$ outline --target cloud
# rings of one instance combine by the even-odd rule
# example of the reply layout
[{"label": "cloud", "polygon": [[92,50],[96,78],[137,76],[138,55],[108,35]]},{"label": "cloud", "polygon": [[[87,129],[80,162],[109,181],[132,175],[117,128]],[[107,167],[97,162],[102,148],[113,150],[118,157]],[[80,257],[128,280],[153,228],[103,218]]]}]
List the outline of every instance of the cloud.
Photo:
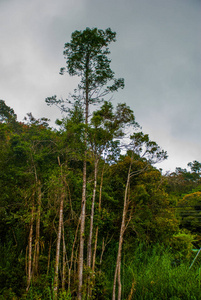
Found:
[{"label": "cloud", "polygon": [[[142,125],[145,132],[150,133],[151,138],[157,141],[168,152],[173,165],[176,157],[188,162],[190,151],[192,159],[201,160],[200,148],[201,144],[200,134],[201,120],[200,116],[201,106],[201,95],[200,80],[201,76],[200,53],[200,1],[178,0],[165,1],[161,0],[127,0],[123,1],[119,0],[63,0],[53,1],[29,0],[10,0],[0,2],[0,25],[3,29],[0,33],[1,44],[0,55],[0,99],[6,100],[7,104],[13,108],[21,119],[30,110],[36,117],[47,116],[54,119],[60,115],[55,109],[47,107],[44,101],[46,97],[56,94],[60,97],[66,98],[69,92],[72,92],[78,81],[72,77],[59,75],[59,69],[66,64],[62,53],[65,42],[69,41],[71,33],[76,29],[82,30],[88,27],[98,27],[104,29],[108,27],[117,32],[117,42],[111,45],[112,68],[117,77],[124,77],[126,85],[124,90],[114,95],[114,102],[126,102],[134,111],[138,122]],[[187,150],[182,152],[184,146]]]}]

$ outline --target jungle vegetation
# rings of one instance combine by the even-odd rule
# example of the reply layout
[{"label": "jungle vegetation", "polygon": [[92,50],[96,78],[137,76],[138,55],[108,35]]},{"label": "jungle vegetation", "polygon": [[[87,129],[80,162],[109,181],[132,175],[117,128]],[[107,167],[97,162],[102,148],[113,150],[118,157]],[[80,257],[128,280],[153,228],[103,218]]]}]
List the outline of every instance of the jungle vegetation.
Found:
[{"label": "jungle vegetation", "polygon": [[110,100],[111,95],[124,87],[124,80],[115,78],[110,66],[109,44],[116,41],[116,33],[109,28],[104,31],[96,28],[87,28],[83,31],[76,31],[72,34],[70,42],[65,44],[64,55],[66,66],[59,71],[62,75],[66,72],[72,76],[77,76],[81,79],[78,87],[66,100],[58,99],[56,95],[46,98],[47,105],[56,105],[63,113],[63,117],[56,121],[57,127],[51,128],[48,120],[44,117],[37,119],[29,112],[23,121],[18,121],[14,109],[9,107],[4,100],[0,100],[0,242],[0,299],[151,299],[200,299],[200,286],[201,282],[200,259],[192,249],[201,249],[201,164],[197,161],[190,162],[186,169],[176,168],[175,172],[164,174],[154,165],[168,158],[167,154],[155,141],[151,141],[148,134],[144,133],[139,125],[131,108],[124,103],[120,103],[115,106]]}]

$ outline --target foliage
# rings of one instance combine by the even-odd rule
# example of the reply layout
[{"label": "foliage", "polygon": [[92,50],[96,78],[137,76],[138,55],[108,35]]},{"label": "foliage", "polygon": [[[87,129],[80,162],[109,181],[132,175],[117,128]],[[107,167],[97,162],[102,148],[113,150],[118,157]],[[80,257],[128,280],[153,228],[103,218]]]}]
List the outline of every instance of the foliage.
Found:
[{"label": "foliage", "polygon": [[186,263],[175,264],[175,253],[171,253],[168,248],[160,246],[156,244],[153,248],[148,248],[144,245],[140,244],[136,249],[132,256],[132,260],[129,259],[126,254],[125,264],[123,267],[124,271],[127,275],[125,277],[123,294],[125,299],[132,294],[132,299],[180,299],[199,299],[200,295],[200,283],[199,268],[189,271],[189,266],[190,260]]},{"label": "foliage", "polygon": [[0,122],[4,122],[8,123],[15,122],[17,118],[16,114],[15,114],[13,109],[6,105],[4,100],[0,100]]},{"label": "foliage", "polygon": [[[104,98],[110,93],[124,87],[123,79],[115,79],[110,63],[108,45],[116,40],[116,33],[109,28],[104,31],[96,28],[87,28],[83,31],[76,31],[72,34],[71,41],[65,44],[64,56],[66,61],[66,69],[61,69],[62,74],[66,71],[71,75],[80,77],[80,83],[77,90],[69,97],[67,104],[53,96],[46,99],[47,104],[59,106],[66,114],[61,120],[57,120],[58,130],[50,128],[46,118],[35,119],[29,112],[23,122],[18,122],[14,110],[0,100],[0,250],[1,254],[0,269],[0,299],[78,299],[78,287],[79,243],[81,239],[89,240],[92,220],[94,228],[91,241],[94,264],[91,268],[85,258],[88,248],[84,243],[84,279],[82,287],[83,297],[93,299],[111,299],[115,265],[119,244],[119,234],[122,222],[122,212],[126,212],[122,245],[121,277],[122,283],[122,299],[199,299],[200,279],[199,264],[195,264],[192,269],[188,270],[192,260],[192,248],[200,247],[200,223],[201,191],[200,174],[201,164],[196,160],[188,164],[190,170],[178,168],[172,173],[164,176],[152,165],[167,158],[167,153],[155,142],[150,140],[148,134],[144,134],[136,121],[132,110],[124,103],[113,107],[112,103]],[[84,232],[80,235],[80,216],[83,205],[83,183],[86,179],[86,210]],[[54,283],[56,254],[59,253],[58,291],[55,292]],[[101,102],[101,106],[89,113],[87,105]],[[61,242],[57,244],[60,223]],[[85,179],[82,173],[85,165]],[[61,198],[63,202],[61,219]],[[70,107],[68,103],[73,100]]]},{"label": "foliage", "polygon": [[[15,126],[9,127],[7,123],[0,123],[1,135],[4,142],[1,149],[2,158],[0,162],[0,167],[3,171],[0,179],[1,187],[1,219],[0,223],[1,239],[1,258],[0,275],[2,280],[1,295],[7,299],[53,299],[53,293],[52,281],[54,269],[55,245],[57,234],[59,204],[62,187],[60,179],[61,169],[65,179],[64,228],[65,235],[67,263],[69,267],[73,248],[75,259],[72,266],[71,275],[71,286],[69,290],[67,280],[64,291],[60,288],[57,299],[76,299],[76,258],[78,247],[76,234],[79,219],[82,184],[82,166],[84,147],[82,143],[83,136],[82,114],[77,106],[61,124],[61,130],[56,132],[32,117],[27,123],[16,122]],[[127,218],[130,222],[125,234],[123,263],[122,270],[124,289],[123,296],[128,297],[131,292],[133,282],[133,292],[136,297],[147,297],[148,289],[152,296],[158,294],[163,299],[175,291],[178,297],[189,294],[190,284],[186,286],[185,292],[181,292],[182,288],[178,288],[179,278],[187,283],[186,266],[192,258],[191,251],[195,244],[196,236],[181,230],[179,226],[185,229],[187,216],[185,211],[177,211],[175,206],[183,206],[186,210],[186,203],[199,211],[199,202],[200,192],[199,185],[179,200],[167,192],[167,177],[162,176],[158,170],[151,166],[146,157],[140,158],[140,152],[147,148],[136,148],[134,163],[131,171],[136,175],[131,177],[129,189],[129,209]],[[124,155],[106,156],[106,148],[111,153],[113,138],[117,138],[118,130],[122,130],[124,120],[113,109],[111,103],[104,103],[102,107],[94,113],[89,124],[88,139],[89,147],[87,165],[88,173],[87,194],[88,192],[87,214],[90,214],[93,180],[93,155],[98,153],[100,161],[100,169],[98,173],[97,202],[100,195],[101,170],[104,164],[105,170],[101,195],[102,200],[100,213],[98,209],[98,202],[95,206],[94,224],[99,226],[95,275],[92,291],[93,295],[96,299],[110,299],[111,285],[113,279],[115,259],[118,247],[118,237],[122,214],[123,198],[128,167],[131,160],[131,151]],[[26,294],[26,281],[27,247],[31,217],[31,208],[35,207],[34,219],[35,229],[37,217],[37,180],[40,180],[42,189],[39,273],[33,277],[29,291]],[[188,224],[188,230],[197,233],[198,229],[196,219],[191,218],[192,222]],[[139,252],[136,242],[143,242],[147,245],[159,244],[157,251],[144,245]],[[151,264],[151,260],[157,262],[158,269],[166,268],[160,276]],[[119,152],[119,144],[115,143],[114,154]],[[88,235],[89,219],[86,218],[86,236]],[[129,122],[135,121],[128,109]],[[145,141],[147,137],[140,134],[139,138]],[[170,261],[176,261],[176,266],[171,267]],[[168,254],[162,246],[169,248]],[[148,148],[149,160],[152,154]],[[148,255],[156,255],[152,258],[148,259]],[[162,293],[162,285],[167,286]],[[170,285],[165,284],[167,277]],[[33,253],[35,235],[33,237]],[[141,261],[139,266],[134,264]],[[197,288],[195,283],[195,296]],[[103,152],[106,162],[102,157]]]},{"label": "foliage", "polygon": [[200,232],[201,227],[200,223],[201,213],[201,192],[196,192],[185,195],[182,199],[181,198],[178,202],[178,212],[180,219],[181,228],[183,228],[187,229],[191,232],[200,236]]}]

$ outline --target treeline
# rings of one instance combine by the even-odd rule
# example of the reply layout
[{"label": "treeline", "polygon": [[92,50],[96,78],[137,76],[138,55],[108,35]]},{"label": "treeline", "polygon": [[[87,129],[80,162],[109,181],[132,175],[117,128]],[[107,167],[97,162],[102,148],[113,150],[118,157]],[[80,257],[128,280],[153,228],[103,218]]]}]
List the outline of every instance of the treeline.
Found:
[{"label": "treeline", "polygon": [[[50,128],[46,118],[37,119],[29,112],[23,122],[19,122],[13,109],[0,99],[0,166],[1,204],[0,229],[1,245],[0,280],[1,284],[0,299],[172,299],[199,299],[200,277],[196,259],[189,271],[194,255],[192,248],[200,249],[201,244],[200,227],[201,205],[201,164],[196,161],[189,163],[190,170],[178,168],[174,173],[163,175],[153,165],[167,158],[167,154],[141,130],[131,109],[125,104],[119,104],[114,108],[110,101],[104,101],[106,96],[124,87],[123,79],[115,79],[114,74],[110,67],[108,44],[115,40],[115,33],[109,30],[88,29],[74,32],[70,43],[66,43],[64,53],[68,74],[81,77],[79,86],[66,102],[54,96],[45,100],[50,105],[56,105],[66,114],[64,118],[57,121],[58,129]],[[89,108],[95,104],[99,107],[95,110]],[[62,75],[66,69],[61,68]]]},{"label": "treeline", "polygon": [[[1,212],[0,225],[1,247],[1,263],[0,270],[2,299],[31,299],[30,292],[34,295],[32,299],[48,299],[57,294],[70,295],[60,299],[76,299],[78,282],[78,265],[80,241],[80,215],[82,194],[84,146],[76,129],[83,126],[71,119],[64,119],[59,130],[50,129],[45,120],[37,120],[30,114],[26,122],[18,122],[12,109],[6,106],[5,102],[1,101],[1,122],[0,126],[1,142],[0,164],[1,172]],[[185,260],[189,267],[193,257],[192,248],[200,248],[201,185],[200,174],[201,164],[195,161],[190,164],[191,171],[176,168],[176,172],[165,176],[150,164],[148,160],[140,156],[138,146],[136,152],[129,151],[124,155],[120,155],[120,148],[108,149],[108,153],[101,151],[98,159],[92,149],[93,145],[88,145],[87,157],[86,218],[84,236],[83,283],[82,288],[83,298],[88,294],[90,299],[111,299],[114,276],[118,277],[118,267],[125,270],[128,260],[131,264],[141,256],[142,261],[149,251],[157,245],[159,253],[162,247],[172,253],[171,264],[179,265]],[[132,280],[122,289],[127,297],[132,289]],[[122,282],[127,275],[125,271],[119,278]],[[2,115],[2,107],[8,114]],[[140,246],[142,252],[135,254]],[[142,148],[145,153],[145,142]]]}]

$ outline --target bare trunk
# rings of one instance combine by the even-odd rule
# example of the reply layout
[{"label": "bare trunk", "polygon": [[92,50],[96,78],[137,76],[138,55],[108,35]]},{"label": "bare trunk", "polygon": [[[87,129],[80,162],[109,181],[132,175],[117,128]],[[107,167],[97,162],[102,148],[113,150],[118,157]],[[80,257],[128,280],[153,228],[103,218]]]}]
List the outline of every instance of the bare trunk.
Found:
[{"label": "bare trunk", "polygon": [[66,276],[66,271],[67,259],[66,248],[65,241],[64,228],[64,224],[62,224],[63,232],[63,236],[62,234],[63,240],[63,263],[62,278],[62,288],[63,292],[65,290]]},{"label": "bare trunk", "polygon": [[124,203],[122,219],[121,228],[120,230],[119,243],[117,258],[115,272],[113,286],[113,291],[112,300],[115,300],[116,298],[116,285],[117,275],[118,277],[118,300],[122,299],[121,298],[121,257],[123,241],[123,236],[125,231],[126,225],[126,218],[128,206],[128,199],[127,194],[128,196],[128,190],[129,186],[131,169],[132,161],[131,162],[129,168],[127,179],[126,188],[125,187]]},{"label": "bare trunk", "polygon": [[95,200],[96,192],[97,181],[98,163],[98,159],[95,159],[94,174],[94,184],[92,200],[91,213],[90,228],[88,242],[87,261],[87,265],[90,269],[91,267],[92,249],[92,241],[93,231],[94,213]]},{"label": "bare trunk", "polygon": [[[94,184],[92,200],[91,210],[91,214],[90,225],[88,242],[87,255],[87,266],[90,270],[91,267],[92,253],[92,240],[93,232],[94,214],[95,199],[96,193],[97,179],[98,165],[98,160],[99,159],[95,158],[94,173]],[[88,289],[87,294],[88,292],[88,297],[90,298],[92,291],[91,281],[91,277],[89,273],[88,278]]]},{"label": "bare trunk", "polygon": [[94,275],[95,270],[96,256],[97,247],[98,235],[98,231],[99,229],[97,225],[96,230],[95,236],[94,249],[93,255],[92,266],[92,272]]},{"label": "bare trunk", "polygon": [[34,274],[38,274],[39,257],[40,247],[40,224],[41,206],[41,185],[39,180],[38,185],[38,208],[36,220],[36,231],[35,248],[35,252],[34,257],[35,255],[34,264]]},{"label": "bare trunk", "polygon": [[59,284],[58,276],[59,264],[60,253],[61,235],[62,230],[63,216],[63,211],[64,195],[64,191],[62,191],[61,199],[60,203],[59,220],[58,230],[57,239],[56,253],[55,266],[54,283],[54,288],[55,296],[57,297],[58,288]]},{"label": "bare trunk", "polygon": [[83,275],[84,255],[84,244],[85,236],[84,238],[85,228],[86,207],[86,186],[87,180],[86,163],[87,149],[86,151],[87,143],[87,131],[88,119],[89,99],[89,84],[88,80],[89,60],[89,54],[87,54],[86,63],[86,88],[85,93],[86,91],[85,100],[85,126],[86,124],[85,133],[85,150],[83,166],[83,177],[82,198],[81,208],[80,229],[80,246],[79,250],[78,267],[78,300],[81,300],[82,296]]},{"label": "bare trunk", "polygon": [[[120,262],[118,268],[118,300],[121,300],[121,292],[122,288],[121,279],[121,256],[120,258]],[[123,239],[122,242],[123,244]]]},{"label": "bare trunk", "polygon": [[32,275],[32,247],[33,233],[33,229],[34,213],[34,205],[32,208],[31,215],[30,230],[28,244],[28,269],[27,286],[26,291],[28,291],[30,286]]},{"label": "bare trunk", "polygon": [[116,265],[114,277],[113,288],[112,300],[115,300],[116,298],[116,288],[117,274],[118,269]]},{"label": "bare trunk", "polygon": [[[97,225],[96,230],[95,238],[94,247],[93,259],[92,266],[92,273],[96,272],[95,271],[96,255],[97,248],[98,236],[98,231],[99,229]],[[101,211],[101,204],[102,194],[103,178],[104,173],[105,165],[104,165],[101,176],[100,190],[99,193],[99,215]]]},{"label": "bare trunk", "polygon": [[78,298],[79,300],[82,299],[81,288],[82,290],[83,278],[83,272],[84,254],[84,243],[85,235],[84,237],[85,228],[85,224],[86,206],[86,158],[84,162],[83,173],[83,180],[82,199],[81,215],[80,220],[80,246],[79,250],[78,267]]},{"label": "bare trunk", "polygon": [[25,262],[25,268],[26,276],[28,279],[27,275],[28,277],[28,244],[26,248]]}]

